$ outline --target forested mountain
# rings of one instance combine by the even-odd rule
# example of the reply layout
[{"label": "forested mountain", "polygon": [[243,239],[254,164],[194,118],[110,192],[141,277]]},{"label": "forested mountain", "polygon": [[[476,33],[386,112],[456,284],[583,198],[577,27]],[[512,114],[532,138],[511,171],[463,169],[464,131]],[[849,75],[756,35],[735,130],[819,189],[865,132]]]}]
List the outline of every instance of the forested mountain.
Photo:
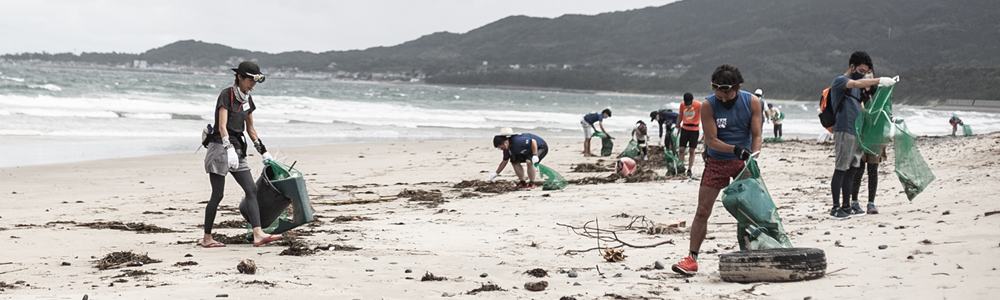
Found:
[{"label": "forested mountain", "polygon": [[[913,102],[955,97],[956,83],[972,88],[1000,86],[1000,79],[978,77],[984,74],[997,74],[1000,67],[1000,3],[994,0],[828,0],[685,0],[663,6],[589,16],[567,15],[553,19],[510,16],[465,33],[434,33],[400,45],[349,51],[264,53],[193,41],[181,41],[139,54],[51,54],[52,59],[122,61],[141,59],[153,64],[165,63],[201,66],[219,66],[234,58],[258,60],[265,69],[296,68],[303,71],[416,72],[428,75],[428,82],[486,85],[514,85],[656,93],[708,92],[710,73],[723,62],[738,66],[745,76],[745,89],[763,88],[769,98],[815,99],[836,74],[846,72],[848,56],[855,50],[866,50],[874,59],[876,75],[901,75],[903,83],[919,83],[900,90],[896,98]],[[959,90],[965,98],[995,99],[993,91]],[[5,55],[10,60],[24,55]],[[490,66],[482,73],[484,60]]]}]

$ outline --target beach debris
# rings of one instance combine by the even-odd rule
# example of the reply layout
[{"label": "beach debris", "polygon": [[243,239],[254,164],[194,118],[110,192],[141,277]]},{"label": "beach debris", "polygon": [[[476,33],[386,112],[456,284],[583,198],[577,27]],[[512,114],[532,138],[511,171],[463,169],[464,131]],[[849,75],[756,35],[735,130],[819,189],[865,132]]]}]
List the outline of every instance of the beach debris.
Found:
[{"label": "beach debris", "polygon": [[114,269],[123,266],[140,266],[151,263],[158,263],[162,260],[152,259],[146,254],[137,254],[130,251],[119,251],[107,254],[105,257],[97,261],[96,267],[100,270]]},{"label": "beach debris", "polygon": [[[570,228],[575,234],[590,238],[598,239],[598,243],[602,242],[609,243],[616,242],[621,244],[613,247],[618,248],[626,246],[634,248],[650,248],[666,244],[673,244],[674,240],[668,240],[649,245],[637,245],[626,242],[618,238],[618,232],[614,230],[600,229],[597,225],[597,220],[587,221],[583,226],[574,226],[558,223],[558,225]],[[596,250],[605,250],[605,247],[598,247],[582,250],[567,250],[564,254],[569,255]],[[634,216],[632,225],[637,219],[645,219],[645,216]],[[627,229],[633,225],[622,226]]]},{"label": "beach debris", "polygon": [[424,276],[421,279],[421,281],[441,281],[446,280],[448,279],[444,277],[440,277],[436,276],[429,272],[426,272]]},{"label": "beach debris", "polygon": [[988,216],[1000,213],[1000,211],[992,211],[984,213],[984,216]]},{"label": "beach debris", "polygon": [[[558,299],[560,300],[578,300],[574,297],[570,296],[563,296]],[[578,283],[574,285],[579,285],[579,283]]]},{"label": "beach debris", "polygon": [[513,182],[502,180],[487,181],[479,180],[464,180],[452,186],[452,187],[458,189],[473,188],[474,192],[501,194],[512,191],[511,187],[513,186]]},{"label": "beach debris", "polygon": [[412,269],[408,268],[404,270],[404,273],[412,273],[413,271]]},{"label": "beach debris", "polygon": [[335,217],[332,221],[332,222],[336,223],[340,223],[354,221],[367,221],[374,220],[374,218],[363,216],[356,216],[343,215]]},{"label": "beach debris", "polygon": [[578,272],[574,270],[571,270],[567,272],[568,277],[573,278],[579,277],[578,276]]},{"label": "beach debris", "polygon": [[661,270],[665,268],[665,265],[660,261],[655,261],[654,264],[654,268],[658,270]]},{"label": "beach debris", "polygon": [[[248,222],[244,220],[240,219],[234,219],[228,220],[213,225],[213,228],[247,228]],[[198,227],[204,227],[204,224],[199,224]]]},{"label": "beach debris", "polygon": [[255,274],[257,270],[257,267],[255,263],[252,259],[244,259],[240,261],[240,262],[237,266],[237,270],[242,274],[246,274],[251,275]]},{"label": "beach debris", "polygon": [[886,245],[881,245],[877,247],[879,248],[877,249],[883,250],[888,248],[888,246]]},{"label": "beach debris", "polygon": [[228,296],[228,294],[217,294],[216,297],[219,298],[227,298]]},{"label": "beach debris", "polygon": [[156,275],[156,273],[149,272],[144,270],[121,270],[121,274],[112,277],[112,278],[133,277],[133,278],[138,277],[152,275]]},{"label": "beach debris", "polygon": [[139,233],[167,233],[180,232],[154,225],[149,225],[142,223],[138,223],[132,222],[128,223],[124,223],[120,221],[112,221],[110,222],[102,222],[80,223],[76,225],[81,226],[88,227],[92,229],[113,229],[127,231],[133,231]]},{"label": "beach debris", "polygon": [[274,287],[278,284],[275,283],[272,283],[267,281],[253,280],[254,281],[249,281],[242,283],[245,285],[260,285],[268,287]]},{"label": "beach debris", "polygon": [[537,282],[527,282],[524,284],[524,288],[529,291],[533,291],[535,292],[542,291],[546,289],[548,285],[548,281],[539,281]]},{"label": "beach debris", "polygon": [[471,192],[464,192],[458,196],[460,197],[458,198],[468,198],[479,197],[480,195],[479,193]]},{"label": "beach debris", "polygon": [[488,277],[488,274],[487,273],[483,273],[479,275],[480,278],[484,278]]},{"label": "beach debris", "polygon": [[613,167],[603,165],[599,163],[581,163],[572,166],[571,172],[608,172],[613,170]]},{"label": "beach debris", "polygon": [[605,248],[604,252],[602,253],[602,257],[609,262],[618,262],[623,261],[627,257],[624,253],[624,249],[617,250],[613,248]]},{"label": "beach debris", "polygon": [[250,233],[245,233],[228,236],[223,234],[217,233],[212,233],[213,240],[227,245],[232,244],[252,244],[252,239]]},{"label": "beach debris", "polygon": [[69,266],[72,264],[68,262],[62,262],[61,265],[64,266]]},{"label": "beach debris", "polygon": [[919,242],[920,244],[929,245],[934,243],[928,239],[925,239]]},{"label": "beach debris", "polygon": [[654,181],[660,177],[655,171],[649,170],[637,170],[636,172],[630,175],[621,175],[616,173],[603,177],[598,176],[581,178],[581,179],[568,180],[569,183],[578,185],[597,184],[614,183],[619,182],[630,183]]},{"label": "beach debris", "polygon": [[484,283],[486,284],[481,284],[481,287],[466,292],[466,294],[473,295],[474,295],[480,292],[495,291],[506,291],[506,290],[492,283]]},{"label": "beach debris", "polygon": [[173,265],[173,266],[177,267],[181,267],[188,266],[198,265],[198,263],[194,261],[185,261],[181,262],[178,262]]},{"label": "beach debris", "polygon": [[6,291],[6,289],[13,289],[18,287],[15,285],[7,284],[6,282],[0,281],[0,291]]},{"label": "beach debris", "polygon": [[534,277],[538,277],[539,278],[548,276],[548,274],[546,270],[540,268],[536,268],[524,272],[524,273]]},{"label": "beach debris", "polygon": [[403,198],[410,198],[410,201],[416,201],[431,208],[435,207],[441,203],[445,202],[441,192],[438,190],[424,191],[426,190],[413,190],[405,189],[396,196]]}]

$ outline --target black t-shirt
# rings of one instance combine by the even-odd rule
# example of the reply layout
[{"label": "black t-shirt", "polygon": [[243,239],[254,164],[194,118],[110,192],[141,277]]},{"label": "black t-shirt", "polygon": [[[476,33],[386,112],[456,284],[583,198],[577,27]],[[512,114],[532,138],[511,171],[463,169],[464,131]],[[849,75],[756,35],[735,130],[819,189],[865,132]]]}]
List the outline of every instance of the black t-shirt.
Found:
[{"label": "black t-shirt", "polygon": [[[235,97],[232,86],[221,91],[215,106],[214,120],[215,120],[213,128],[219,128],[219,122],[218,113],[221,108],[225,108],[228,112],[227,124],[226,128],[231,142],[237,149],[242,149],[245,153],[246,144],[243,138],[246,126],[245,122],[249,115],[256,109],[252,96],[248,95],[248,100],[244,103],[239,102]],[[220,131],[216,129],[212,133],[209,138],[209,142],[222,143]]]}]

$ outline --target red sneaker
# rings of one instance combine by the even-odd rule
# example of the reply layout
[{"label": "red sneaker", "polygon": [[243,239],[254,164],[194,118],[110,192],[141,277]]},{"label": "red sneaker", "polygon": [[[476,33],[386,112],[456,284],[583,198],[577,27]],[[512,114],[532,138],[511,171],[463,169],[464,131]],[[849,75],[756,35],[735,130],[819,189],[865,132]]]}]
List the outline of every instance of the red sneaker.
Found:
[{"label": "red sneaker", "polygon": [[525,186],[525,188],[526,188],[530,190],[532,190],[536,188],[536,185],[534,183],[530,183]]},{"label": "red sneaker", "polygon": [[697,263],[690,255],[680,262],[672,266],[672,270],[680,274],[691,276],[695,275],[697,273],[698,267]]}]

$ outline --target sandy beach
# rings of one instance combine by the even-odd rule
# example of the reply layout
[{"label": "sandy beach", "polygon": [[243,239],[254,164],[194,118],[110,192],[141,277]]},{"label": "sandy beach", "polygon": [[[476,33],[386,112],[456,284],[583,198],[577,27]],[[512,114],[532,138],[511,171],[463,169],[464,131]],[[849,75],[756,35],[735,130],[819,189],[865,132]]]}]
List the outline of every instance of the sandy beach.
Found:
[{"label": "sandy beach", "polygon": [[[572,184],[564,190],[493,193],[455,187],[463,181],[485,180],[502,158],[489,139],[446,141],[347,144],[280,149],[278,156],[304,173],[318,222],[297,228],[284,240],[261,247],[231,243],[225,248],[198,248],[210,185],[202,166],[203,152],[0,169],[0,299],[128,299],[266,299],[271,297],[314,299],[993,299],[1000,290],[1000,216],[986,213],[1000,211],[1000,142],[1000,133],[967,137],[922,137],[917,145],[938,178],[920,196],[908,202],[891,164],[894,153],[880,166],[877,204],[881,213],[838,221],[827,219],[834,146],[806,139],[765,145],[758,163],[794,246],[824,249],[828,263],[826,277],[802,282],[740,284],[721,281],[718,271],[718,255],[738,250],[734,220],[717,200],[699,262],[700,274],[689,278],[673,273],[669,266],[687,255],[689,237],[686,228],[668,233],[647,234],[645,228],[625,227],[638,216],[660,224],[693,219],[699,182],[675,176],[637,183]],[[574,166],[583,163],[611,166],[613,158],[582,158],[580,139],[550,140],[550,153],[542,162],[571,180],[609,176],[612,172],[572,172]],[[646,248],[624,247],[625,261],[607,263],[595,249],[599,241],[574,233],[569,227],[596,221],[602,229],[616,230],[619,240],[635,245],[665,244]],[[236,208],[243,193],[230,176],[216,223],[242,219]],[[123,251],[161,261],[99,269],[98,261]],[[419,201],[400,195],[404,191],[441,192],[441,201]],[[236,267],[245,258],[256,262],[256,274],[241,274]],[[217,228],[214,232],[232,237],[247,231],[241,228]],[[527,291],[525,283],[545,280],[548,286],[542,291]],[[138,223],[172,232],[134,233]],[[306,255],[280,255],[296,247],[317,251]],[[260,173],[259,156],[249,157],[255,179]],[[497,180],[515,180],[510,166]],[[622,152],[627,141],[616,141],[615,154]],[[698,159],[693,170],[699,175],[705,165]],[[117,221],[126,226],[97,229]],[[866,200],[867,186],[862,183],[861,198]]]}]

